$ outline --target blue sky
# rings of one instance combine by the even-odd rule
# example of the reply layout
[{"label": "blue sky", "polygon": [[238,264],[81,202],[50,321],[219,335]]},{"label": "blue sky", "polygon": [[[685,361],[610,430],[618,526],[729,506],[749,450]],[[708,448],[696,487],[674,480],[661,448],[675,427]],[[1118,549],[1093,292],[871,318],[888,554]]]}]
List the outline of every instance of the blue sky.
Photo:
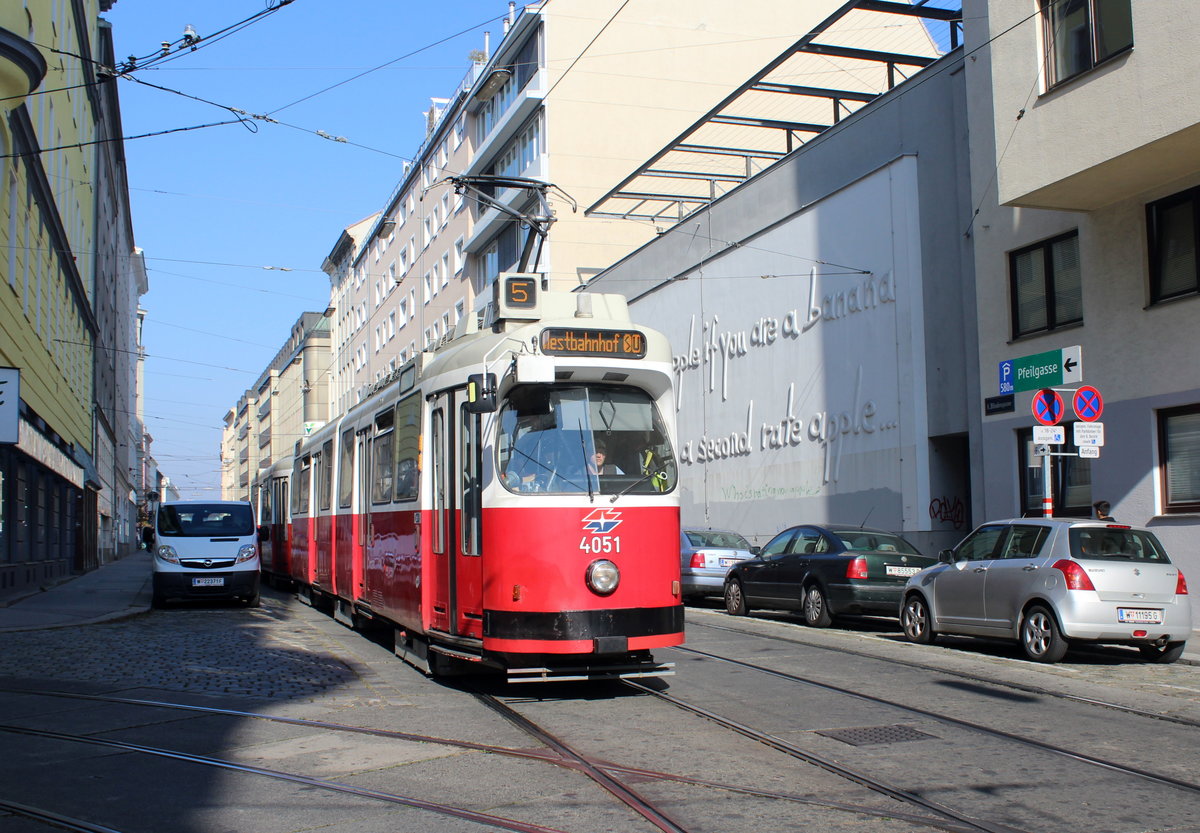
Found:
[{"label": "blue sky", "polygon": [[[466,75],[470,51],[482,48],[485,30],[498,45],[508,5],[504,0],[454,0],[443,4],[381,0],[296,0],[230,36],[206,44],[205,38],[264,10],[268,0],[209,0],[202,2],[119,0],[105,17],[112,23],[117,57],[149,55],[193,25],[203,47],[134,74],[138,80],[254,114],[270,114],[284,125],[254,121],[255,132],[235,123],[126,141],[135,241],[145,252],[151,289],[141,302],[148,312],[144,333],[146,352],[145,415],[160,467],[187,497],[218,497],[222,417],[274,357],[301,312],[326,308],[330,283],[320,267],[344,227],[382,208],[424,135],[423,115],[433,97],[448,96]],[[229,110],[127,80],[119,82],[124,136],[128,137],[232,119]],[[343,143],[321,138],[316,131],[348,139]]]}]

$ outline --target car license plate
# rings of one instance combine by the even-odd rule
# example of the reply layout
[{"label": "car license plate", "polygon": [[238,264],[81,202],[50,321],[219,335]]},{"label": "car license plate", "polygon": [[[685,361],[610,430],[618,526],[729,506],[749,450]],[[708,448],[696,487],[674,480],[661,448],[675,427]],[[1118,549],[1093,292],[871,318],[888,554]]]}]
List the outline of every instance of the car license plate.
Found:
[{"label": "car license plate", "polygon": [[1139,609],[1117,608],[1118,622],[1129,623],[1160,624],[1162,620],[1162,611],[1155,609]]},{"label": "car license plate", "polygon": [[911,577],[919,572],[920,568],[915,566],[904,566],[886,565],[886,575],[893,576]]},{"label": "car license plate", "polygon": [[718,560],[721,567],[728,567],[740,562],[741,559],[735,558],[722,558]]},{"label": "car license plate", "polygon": [[224,586],[225,581],[224,577],[194,577],[192,580],[192,587],[205,587]]}]

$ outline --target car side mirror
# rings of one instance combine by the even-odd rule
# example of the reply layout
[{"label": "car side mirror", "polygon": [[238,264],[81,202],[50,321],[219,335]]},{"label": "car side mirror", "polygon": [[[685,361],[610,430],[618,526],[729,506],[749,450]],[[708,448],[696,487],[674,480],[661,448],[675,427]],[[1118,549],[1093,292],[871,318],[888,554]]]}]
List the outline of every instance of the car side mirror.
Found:
[{"label": "car side mirror", "polygon": [[749,551],[752,555],[757,556],[761,555],[763,549],[759,546],[751,546]]},{"label": "car side mirror", "polygon": [[949,549],[939,551],[938,560],[940,563],[953,564],[955,561],[953,550]]}]

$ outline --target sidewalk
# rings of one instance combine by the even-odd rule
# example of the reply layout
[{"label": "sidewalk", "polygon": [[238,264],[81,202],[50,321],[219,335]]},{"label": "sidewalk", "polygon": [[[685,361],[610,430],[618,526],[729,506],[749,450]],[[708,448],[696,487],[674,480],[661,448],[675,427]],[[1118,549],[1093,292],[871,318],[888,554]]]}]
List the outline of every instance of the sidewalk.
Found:
[{"label": "sidewalk", "polygon": [[141,550],[44,590],[14,601],[8,607],[0,607],[0,632],[68,627],[125,618],[149,610],[151,602],[151,555],[146,551]]}]

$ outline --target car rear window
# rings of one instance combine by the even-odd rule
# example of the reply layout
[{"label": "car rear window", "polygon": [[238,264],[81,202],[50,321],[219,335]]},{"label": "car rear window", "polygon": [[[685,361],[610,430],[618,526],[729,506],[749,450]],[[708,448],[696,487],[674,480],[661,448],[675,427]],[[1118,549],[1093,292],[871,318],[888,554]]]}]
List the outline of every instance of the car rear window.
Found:
[{"label": "car rear window", "polygon": [[899,536],[886,533],[872,532],[861,530],[832,530],[844,543],[847,549],[857,551],[871,551],[894,552],[905,554],[920,555],[919,550]]},{"label": "car rear window", "polygon": [[703,531],[687,531],[684,533],[693,547],[710,547],[748,550],[750,546],[746,539],[735,533],[707,530]]},{"label": "car rear window", "polygon": [[1072,527],[1069,532],[1069,539],[1072,556],[1077,559],[1171,563],[1161,544],[1153,534],[1142,530],[1098,527]]},{"label": "car rear window", "polygon": [[165,536],[194,537],[239,537],[254,534],[254,518],[249,504],[197,504],[179,505],[163,504],[158,511],[158,533]]}]

